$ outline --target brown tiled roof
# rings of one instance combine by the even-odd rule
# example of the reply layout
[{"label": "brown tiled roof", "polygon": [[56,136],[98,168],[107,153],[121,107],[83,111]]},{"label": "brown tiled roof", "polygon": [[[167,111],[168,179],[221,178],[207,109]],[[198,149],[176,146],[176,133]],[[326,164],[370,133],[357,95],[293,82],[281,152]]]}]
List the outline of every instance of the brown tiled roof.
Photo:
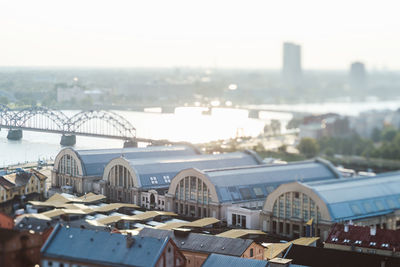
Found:
[{"label": "brown tiled roof", "polygon": [[10,181],[6,179],[2,176],[0,176],[0,185],[4,187],[5,189],[9,189],[16,186],[14,185],[16,184],[11,183]]},{"label": "brown tiled roof", "polygon": [[349,228],[347,232],[344,231],[344,224],[335,224],[332,228],[325,243],[345,245],[357,247],[363,247],[377,249],[387,250],[394,251],[392,250],[399,251],[400,249],[400,230],[376,229],[376,234],[372,236],[370,232],[371,228],[367,226],[362,226],[348,225]]},{"label": "brown tiled roof", "polygon": [[46,180],[48,177],[40,172],[36,170],[32,169],[29,171],[32,173],[41,180]]}]

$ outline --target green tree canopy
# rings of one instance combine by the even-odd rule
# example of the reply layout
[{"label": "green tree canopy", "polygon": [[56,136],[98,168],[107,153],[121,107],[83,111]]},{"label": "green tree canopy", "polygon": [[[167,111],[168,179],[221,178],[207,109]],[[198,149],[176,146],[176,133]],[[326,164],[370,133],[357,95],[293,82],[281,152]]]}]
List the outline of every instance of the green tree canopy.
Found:
[{"label": "green tree canopy", "polygon": [[319,150],[319,146],[316,140],[312,138],[302,138],[298,146],[299,151],[303,154],[308,158],[314,157],[318,154]]}]

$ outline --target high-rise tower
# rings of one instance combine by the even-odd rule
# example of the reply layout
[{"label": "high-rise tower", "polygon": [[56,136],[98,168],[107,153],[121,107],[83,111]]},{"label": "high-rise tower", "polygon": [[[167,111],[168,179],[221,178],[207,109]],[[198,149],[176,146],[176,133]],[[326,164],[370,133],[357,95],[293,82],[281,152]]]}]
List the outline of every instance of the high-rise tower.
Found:
[{"label": "high-rise tower", "polygon": [[285,42],[283,45],[283,66],[282,70],[283,78],[285,83],[292,86],[299,85],[301,78],[302,74],[301,59],[301,46],[293,43]]}]

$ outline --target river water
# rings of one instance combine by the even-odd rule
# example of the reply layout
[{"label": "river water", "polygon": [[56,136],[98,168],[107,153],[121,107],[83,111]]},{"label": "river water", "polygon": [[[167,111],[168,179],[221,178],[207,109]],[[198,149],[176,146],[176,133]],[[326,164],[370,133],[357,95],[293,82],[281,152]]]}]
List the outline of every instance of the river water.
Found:
[{"label": "river water", "polygon": [[[248,110],[228,109],[214,109],[211,114],[206,115],[202,114],[203,108],[190,108],[186,107],[176,109],[174,114],[122,111],[114,111],[128,120],[136,129],[136,137],[155,139],[165,139],[173,141],[186,141],[194,143],[200,143],[222,139],[226,139],[243,136],[257,136],[262,132],[265,125],[272,119],[279,119],[283,124],[282,126],[290,120],[292,114],[286,113],[278,113],[272,112],[270,116],[264,114],[263,119],[248,119]],[[0,168],[12,164],[36,161],[39,159],[53,159],[62,148],[59,144],[61,136],[58,134],[54,134],[24,131],[22,140],[18,141],[13,141],[7,140],[7,129],[0,130]],[[124,141],[90,137],[77,136],[77,142],[74,148],[79,149],[108,148],[121,148]],[[75,112],[64,111],[69,116]]]},{"label": "river water", "polygon": [[[272,119],[280,120],[283,132],[287,123],[292,117],[290,111],[310,112],[314,113],[335,112],[344,115],[358,115],[360,112],[373,109],[378,110],[389,109],[394,110],[400,107],[400,100],[381,102],[372,101],[356,103],[350,103],[346,102],[338,103],[283,105],[271,105],[257,106],[257,108],[264,108],[274,110],[285,110],[287,113],[273,112],[262,112],[259,119],[248,118],[248,110],[218,108],[212,110],[211,114],[203,115],[204,108],[198,107],[185,107],[177,108],[174,114],[153,113],[125,111],[114,111],[132,123],[136,128],[137,137],[156,139],[167,139],[173,141],[186,141],[194,143],[202,143],[215,140],[226,139],[243,136],[256,136],[262,133],[264,126]],[[7,129],[1,129],[0,134],[0,167],[12,164],[36,161],[40,159],[49,159],[54,158],[62,147],[59,144],[61,135],[23,131],[23,139],[19,141],[13,141],[7,140]],[[76,149],[111,148],[122,147],[123,141],[98,138],[77,136]],[[71,116],[74,112],[66,111],[67,116]]]}]

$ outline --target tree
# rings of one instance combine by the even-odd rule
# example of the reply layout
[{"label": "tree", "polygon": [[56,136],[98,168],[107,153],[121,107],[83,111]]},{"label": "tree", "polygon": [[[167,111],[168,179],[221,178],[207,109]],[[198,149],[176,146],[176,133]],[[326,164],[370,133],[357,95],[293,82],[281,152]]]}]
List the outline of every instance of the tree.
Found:
[{"label": "tree", "polygon": [[318,154],[319,150],[319,146],[316,140],[312,138],[302,138],[298,146],[299,151],[308,158],[314,157]]},{"label": "tree", "polygon": [[391,142],[393,140],[397,133],[396,129],[395,129],[392,127],[385,127],[382,131],[382,140],[385,141]]},{"label": "tree", "polygon": [[371,138],[374,142],[378,142],[381,141],[381,134],[382,134],[380,129],[376,127],[375,127],[372,132],[371,137]]}]

